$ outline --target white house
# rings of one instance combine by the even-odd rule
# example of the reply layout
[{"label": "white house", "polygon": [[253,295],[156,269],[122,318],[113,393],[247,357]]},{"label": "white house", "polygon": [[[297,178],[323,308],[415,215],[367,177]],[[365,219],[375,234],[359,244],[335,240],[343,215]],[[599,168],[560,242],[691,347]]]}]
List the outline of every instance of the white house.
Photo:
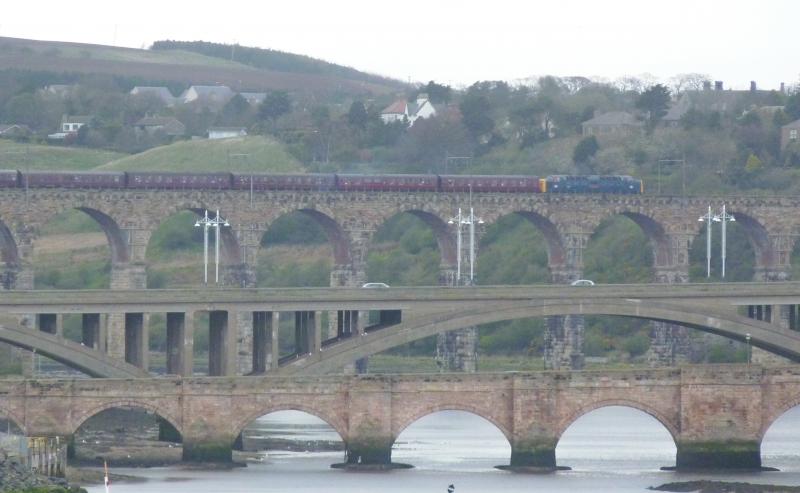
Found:
[{"label": "white house", "polygon": [[247,136],[247,132],[245,128],[241,127],[212,127],[208,129],[208,139],[220,139],[238,137],[242,137]]},{"label": "white house", "polygon": [[420,93],[415,102],[409,103],[405,100],[397,100],[385,108],[381,112],[381,118],[384,123],[390,123],[398,121],[407,120],[409,125],[413,125],[416,120],[420,118],[427,118],[437,115],[437,108],[432,104],[425,93]]}]

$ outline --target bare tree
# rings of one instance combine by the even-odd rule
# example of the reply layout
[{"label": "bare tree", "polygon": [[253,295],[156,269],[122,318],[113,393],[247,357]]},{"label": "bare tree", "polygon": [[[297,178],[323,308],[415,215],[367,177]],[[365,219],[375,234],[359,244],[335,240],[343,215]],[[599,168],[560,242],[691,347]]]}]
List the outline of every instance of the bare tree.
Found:
[{"label": "bare tree", "polygon": [[673,94],[680,94],[685,91],[694,90],[702,90],[704,82],[711,80],[711,78],[708,74],[700,73],[684,73],[682,74],[678,74],[669,79],[669,86]]}]

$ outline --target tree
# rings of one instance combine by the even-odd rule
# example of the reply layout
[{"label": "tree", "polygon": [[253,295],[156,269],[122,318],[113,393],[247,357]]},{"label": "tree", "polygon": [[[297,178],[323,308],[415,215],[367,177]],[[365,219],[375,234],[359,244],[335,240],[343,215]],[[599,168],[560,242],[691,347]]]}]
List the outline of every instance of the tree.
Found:
[{"label": "tree", "polygon": [[705,82],[710,80],[711,78],[708,74],[698,73],[683,73],[675,76],[670,79],[670,85],[674,94],[680,94],[685,91],[691,90],[695,91],[703,89],[703,86]]},{"label": "tree", "polygon": [[259,108],[259,118],[263,120],[270,120],[274,123],[278,118],[290,112],[291,110],[291,101],[287,91],[271,91],[266,96]]},{"label": "tree", "polygon": [[657,84],[650,87],[640,95],[635,104],[636,108],[648,112],[651,126],[654,126],[656,122],[666,114],[671,99],[669,90],[661,84]]},{"label": "tree", "polygon": [[222,125],[241,125],[246,124],[250,110],[250,104],[239,94],[237,94],[228,101],[222,109],[219,120]]},{"label": "tree", "polygon": [[459,106],[461,112],[464,125],[470,133],[474,140],[479,140],[481,136],[490,133],[494,128],[495,123],[489,115],[491,107],[486,96],[475,94],[468,94],[464,98]]},{"label": "tree", "polygon": [[364,130],[366,127],[369,117],[368,113],[362,101],[354,101],[351,105],[347,115],[348,124],[359,129]]},{"label": "tree", "polygon": [[438,103],[449,103],[452,96],[452,91],[451,86],[439,84],[433,81],[429,81],[426,85],[420,88],[419,92],[427,94],[430,101],[435,104]]},{"label": "tree", "polygon": [[760,170],[763,166],[762,160],[758,158],[755,154],[750,154],[746,162],[745,166],[745,170],[749,173],[753,173]]},{"label": "tree", "polygon": [[596,154],[599,149],[599,145],[596,137],[592,135],[581,140],[576,146],[573,153],[573,162],[576,164],[589,164]]},{"label": "tree", "polygon": [[800,119],[800,89],[788,98],[785,105],[784,111],[788,116],[790,121],[794,121]]}]

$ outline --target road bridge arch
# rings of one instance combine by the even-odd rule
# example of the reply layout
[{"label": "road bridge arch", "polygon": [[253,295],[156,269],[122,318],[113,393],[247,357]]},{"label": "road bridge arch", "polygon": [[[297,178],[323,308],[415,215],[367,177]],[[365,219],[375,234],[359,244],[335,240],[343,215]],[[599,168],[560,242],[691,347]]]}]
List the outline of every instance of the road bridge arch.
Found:
[{"label": "road bridge arch", "polygon": [[149,376],[146,372],[117,358],[113,358],[101,352],[59,337],[30,329],[9,326],[6,321],[0,327],[0,341],[29,351],[33,351],[94,377],[125,378],[138,378]]},{"label": "road bridge arch", "polygon": [[515,302],[480,305],[468,310],[439,312],[413,318],[396,325],[327,347],[324,351],[297,360],[277,371],[289,373],[301,371],[307,373],[322,373],[334,370],[353,360],[371,355],[402,344],[450,330],[521,318],[576,315],[611,315],[633,317],[677,324],[744,342],[748,333],[752,345],[800,362],[800,334],[771,324],[741,316],[732,308],[725,309],[713,308],[706,305],[690,303],[677,304],[634,299],[582,299],[584,300]]}]

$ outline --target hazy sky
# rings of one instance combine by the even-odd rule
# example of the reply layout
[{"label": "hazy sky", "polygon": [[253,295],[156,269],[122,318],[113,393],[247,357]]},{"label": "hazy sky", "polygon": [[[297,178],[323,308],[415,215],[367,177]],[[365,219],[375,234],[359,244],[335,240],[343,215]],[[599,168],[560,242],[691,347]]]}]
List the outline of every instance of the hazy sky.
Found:
[{"label": "hazy sky", "polygon": [[800,0],[672,0],[667,2],[646,0],[457,1],[303,0],[245,2],[239,1],[208,1],[98,0],[22,2],[7,0],[0,15],[0,36],[146,47],[158,39],[202,40],[270,48],[306,55],[405,80],[434,81],[465,86],[477,80],[511,80],[543,74],[599,76],[607,78],[648,73],[664,79],[679,73],[702,72],[725,82],[726,87],[745,88],[755,79],[762,88],[777,88],[781,81],[795,85],[800,79]]}]

